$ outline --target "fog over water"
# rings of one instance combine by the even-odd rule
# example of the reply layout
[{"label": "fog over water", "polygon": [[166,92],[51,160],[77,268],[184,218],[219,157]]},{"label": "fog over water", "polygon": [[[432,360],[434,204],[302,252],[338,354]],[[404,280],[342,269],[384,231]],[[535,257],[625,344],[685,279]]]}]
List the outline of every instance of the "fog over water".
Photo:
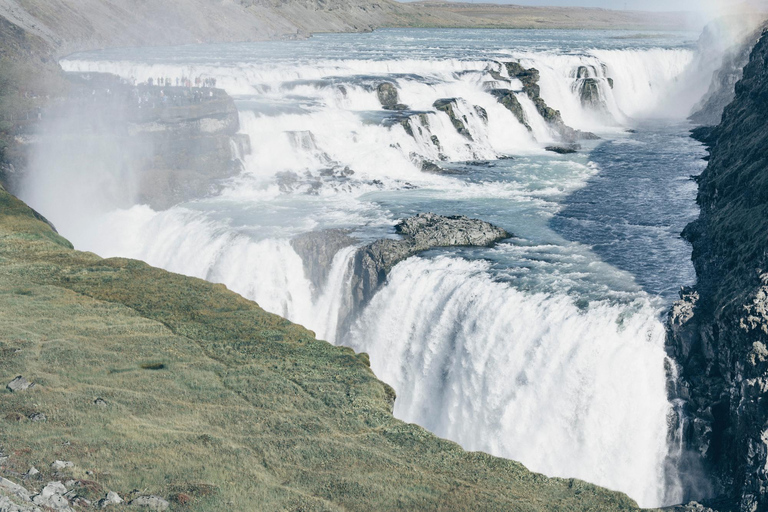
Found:
[{"label": "fog over water", "polygon": [[[368,34],[317,35],[306,41],[109,50],[72,55],[61,63],[68,71],[109,72],[141,83],[152,77],[211,77],[237,100],[242,133],[250,136],[252,152],[241,156],[244,170],[213,197],[155,211],[145,205],[110,204],[101,190],[119,190],[131,177],[103,171],[109,151],[75,166],[54,166],[55,154],[42,155],[24,199],[54,221],[76,247],[103,255],[137,258],[166,269],[222,283],[272,311],[314,330],[320,338],[370,353],[374,373],[398,391],[394,414],[472,449],[519,460],[532,470],[552,476],[576,477],[625,492],[646,508],[681,501],[684,495],[674,463],[678,448],[667,424],[675,408],[666,395],[663,312],[675,298],[679,287],[694,282],[689,246],[678,237],[685,224],[696,217],[694,176],[703,170],[703,147],[688,137],[687,116],[707,90],[726,46],[718,36],[700,47],[697,34],[564,31],[445,30],[383,30]],[[434,250],[398,264],[374,299],[360,311],[349,310],[350,263],[355,247],[340,250],[323,285],[316,287],[290,242],[298,234],[329,228],[346,228],[363,241],[391,235],[398,219],[426,211],[479,218],[497,224],[516,236],[491,248]],[[560,139],[501,63],[513,60],[540,71],[541,96],[571,127],[599,134],[600,140],[586,141],[575,155],[557,155],[543,149]],[[385,81],[395,85],[406,113],[382,110],[374,88]],[[498,88],[511,90],[523,107],[530,131],[489,92]],[[434,101],[451,97],[472,138],[458,134],[446,113],[434,111]],[[581,90],[587,77],[597,84],[601,101],[593,106],[582,102]],[[431,175],[420,170],[425,159],[455,172]],[[399,122],[407,116],[412,134]]]}]

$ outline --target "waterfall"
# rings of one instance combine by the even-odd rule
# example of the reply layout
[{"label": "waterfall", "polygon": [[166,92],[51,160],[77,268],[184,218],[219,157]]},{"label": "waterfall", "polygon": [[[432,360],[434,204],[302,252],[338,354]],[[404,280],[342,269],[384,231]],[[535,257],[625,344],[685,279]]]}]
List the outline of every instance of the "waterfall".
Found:
[{"label": "waterfall", "polygon": [[[620,140],[644,119],[667,116],[671,100],[679,107],[672,114],[683,118],[696,101],[701,79],[695,49],[685,46],[646,48],[586,47],[562,50],[561,46],[475,51],[436,48],[437,56],[412,49],[398,54],[396,44],[369,49],[369,58],[353,47],[348,58],[328,59],[311,52],[311,42],[278,43],[294,55],[270,58],[267,49],[281,47],[224,45],[172,49],[155,58],[131,49],[73,56],[62,61],[65,71],[87,73],[108,72],[138,83],[153,77],[211,77],[237,100],[241,134],[250,137],[251,154],[238,154],[244,170],[216,196],[158,212],[143,205],[89,203],[88,215],[68,215],[66,204],[53,205],[57,182],[41,169],[27,199],[79,247],[106,256],[134,257],[169,270],[221,283],[270,310],[315,331],[319,338],[368,352],[376,375],[397,389],[395,416],[419,424],[470,449],[519,460],[533,470],[554,476],[576,477],[628,493],[643,506],[659,506],[676,497],[665,489],[676,476],[668,464],[667,419],[674,410],[667,398],[660,305],[627,276],[603,263],[586,247],[560,239],[547,225],[563,197],[600,171],[585,151],[572,157],[548,154],[544,147],[562,141],[518,79],[509,76],[503,63],[514,61],[540,72],[541,98],[573,128]],[[309,231],[339,227],[354,230],[362,242],[390,235],[396,218],[433,208],[464,213],[497,222],[520,236],[519,245],[508,250],[424,255],[397,264],[385,285],[362,311],[352,311],[349,290],[355,246],[343,248],[333,257],[326,282],[316,290],[290,240]],[[375,89],[384,81],[394,85],[404,110],[383,110]],[[508,90],[520,104],[525,124],[490,92]],[[98,175],[99,162],[82,162],[79,180]],[[421,172],[427,161],[454,173]],[[434,104],[449,100],[454,117]]]}]

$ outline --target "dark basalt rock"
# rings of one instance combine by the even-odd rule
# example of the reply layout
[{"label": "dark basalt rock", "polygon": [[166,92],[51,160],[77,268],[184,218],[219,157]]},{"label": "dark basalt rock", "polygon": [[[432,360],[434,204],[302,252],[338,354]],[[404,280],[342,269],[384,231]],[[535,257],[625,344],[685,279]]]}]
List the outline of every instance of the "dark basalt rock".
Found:
[{"label": "dark basalt rock", "polygon": [[399,98],[397,89],[394,84],[387,82],[383,82],[377,86],[376,90],[379,101],[384,108],[394,109],[394,107],[399,104]]},{"label": "dark basalt rock", "polygon": [[583,106],[594,107],[601,106],[603,103],[602,97],[600,93],[599,82],[597,78],[587,78],[582,81],[580,92],[580,99]]},{"label": "dark basalt rock", "polygon": [[399,111],[404,111],[409,109],[408,105],[398,103],[390,106],[384,106],[382,107],[386,110]]},{"label": "dark basalt rock", "polygon": [[469,131],[466,126],[467,119],[463,116],[459,115],[456,110],[456,104],[457,100],[454,98],[448,98],[446,99],[440,99],[434,102],[433,107],[437,110],[446,113],[449,117],[453,125],[457,132],[472,142],[473,139]]},{"label": "dark basalt rock", "polygon": [[[599,138],[594,134],[573,129],[564,123],[560,112],[548,106],[545,101],[540,95],[540,88],[538,84],[540,78],[540,74],[538,70],[534,68],[526,69],[518,62],[513,61],[505,63],[507,69],[510,77],[516,78],[522,82],[523,86],[523,90],[526,94],[533,102],[538,112],[541,116],[561,137],[565,142],[574,142],[578,140],[590,140]],[[516,108],[509,96],[505,96],[513,107],[506,106],[514,113]],[[501,100],[500,95],[496,97]]]},{"label": "dark basalt rock", "polygon": [[291,240],[292,247],[302,259],[306,273],[316,290],[322,289],[327,280],[333,259],[337,252],[345,247],[359,243],[356,239],[349,236],[350,230],[342,229],[330,229],[322,231],[305,233]]},{"label": "dark basalt rock", "polygon": [[480,246],[489,246],[512,236],[504,230],[484,221],[461,216],[446,217],[430,213],[424,213],[401,221],[394,230],[404,238],[398,240],[390,239],[379,240],[360,249],[355,256],[354,267],[354,276],[352,288],[354,305],[358,308],[367,303],[386,280],[387,274],[395,265],[411,256],[430,249],[441,247]]},{"label": "dark basalt rock", "polygon": [[532,129],[528,122],[521,104],[513,91],[502,89],[495,89],[490,92],[503,106],[513,113],[520,123],[530,131],[532,131]]},{"label": "dark basalt rock", "polygon": [[[683,439],[687,453],[700,454],[700,463],[710,478],[713,494],[718,497],[718,510],[758,511],[768,509],[768,315],[768,158],[768,130],[764,127],[768,113],[768,36],[764,35],[755,47],[741,79],[735,86],[735,100],[725,109],[721,124],[714,129],[696,133],[711,146],[711,157],[707,168],[698,179],[701,216],[685,229],[683,235],[693,246],[693,261],[697,275],[696,288],[683,290],[680,300],[671,311],[668,323],[667,352],[679,364],[680,386],[671,397],[686,399]],[[701,490],[689,485],[687,499],[698,499]]]},{"label": "dark basalt rock", "polygon": [[448,175],[460,175],[467,174],[466,170],[457,169],[453,169],[442,167],[433,162],[426,160],[422,162],[421,169],[422,172],[433,174]]},{"label": "dark basalt rock", "polygon": [[[400,235],[399,239],[381,239],[359,248],[355,254],[352,264],[351,294],[352,302],[346,318],[341,319],[342,324],[350,319],[349,315],[362,309],[386,281],[387,275],[396,264],[414,255],[434,248],[471,246],[486,247],[512,236],[504,230],[484,221],[461,216],[442,216],[431,213],[424,213],[402,220],[395,228],[395,232]],[[334,256],[340,249],[360,242],[350,236],[350,230],[331,229],[303,234],[292,241],[292,245],[304,262],[305,271],[317,289],[321,289],[327,279]]]},{"label": "dark basalt rock", "polygon": [[546,151],[552,152],[564,155],[567,154],[572,154],[577,153],[581,146],[577,144],[570,144],[566,146],[549,146],[545,147]]},{"label": "dark basalt rock", "polygon": [[486,123],[488,122],[488,114],[486,110],[483,107],[475,105],[474,107],[475,111],[482,121]]}]

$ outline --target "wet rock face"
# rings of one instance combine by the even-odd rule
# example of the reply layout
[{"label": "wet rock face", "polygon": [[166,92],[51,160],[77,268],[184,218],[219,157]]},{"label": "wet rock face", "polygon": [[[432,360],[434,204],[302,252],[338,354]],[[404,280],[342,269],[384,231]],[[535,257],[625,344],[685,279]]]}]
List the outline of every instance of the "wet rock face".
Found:
[{"label": "wet rock face", "polygon": [[722,65],[715,74],[710,88],[705,96],[695,108],[695,112],[689,117],[692,122],[706,126],[715,126],[720,123],[724,110],[733,100],[735,96],[735,84],[743,77],[743,69],[749,62],[751,52],[759,39],[766,25],[757,30],[746,38],[743,43],[734,47],[724,56]]},{"label": "wet rock face", "polygon": [[[240,157],[250,152],[250,140],[239,133],[239,116],[233,100],[222,90],[211,88],[166,87],[129,84],[112,75],[102,74],[68,74],[70,89],[67,97],[58,101],[43,113],[36,136],[19,143],[23,154],[47,155],[51,153],[71,152],[71,167],[62,172],[77,173],[82,166],[98,162],[100,168],[119,176],[123,185],[114,199],[118,207],[129,207],[135,204],[149,204],[153,209],[161,210],[185,201],[206,196],[217,190],[223,180],[237,174],[241,169]],[[24,172],[36,172],[24,165],[17,166],[13,185],[21,184]]]},{"label": "wet rock face", "polygon": [[601,106],[603,102],[600,91],[598,78],[586,78],[581,85],[580,94],[580,99],[583,106],[596,107]]},{"label": "wet rock face", "polygon": [[530,131],[532,131],[524,112],[523,108],[514,92],[506,89],[495,89],[490,92],[494,97],[518,119],[518,121]]},{"label": "wet rock face", "polygon": [[511,237],[506,231],[487,222],[462,216],[447,217],[429,213],[424,213],[401,221],[395,229],[403,238],[398,240],[388,239],[379,240],[358,250],[354,262],[354,277],[352,285],[354,305],[358,308],[368,302],[384,282],[389,271],[398,263],[420,252],[439,247],[476,246],[490,246],[499,241]]},{"label": "wet rock face", "polygon": [[327,280],[333,259],[337,252],[343,248],[356,244],[357,240],[349,236],[349,230],[339,229],[332,229],[323,231],[306,233],[295,238],[291,241],[291,245],[303,260],[305,272],[317,290],[321,289]]},{"label": "wet rock face", "polygon": [[399,103],[399,97],[397,89],[394,84],[387,82],[383,82],[377,86],[376,90],[378,99],[384,109],[389,110],[407,110],[409,106]]},{"label": "wet rock face", "polygon": [[[505,63],[509,76],[520,80],[523,85],[523,91],[533,102],[539,114],[560,136],[564,142],[574,142],[578,140],[589,140],[599,138],[593,134],[573,129],[565,124],[559,111],[548,106],[540,94],[540,87],[538,83],[540,79],[540,72],[534,68],[526,69],[518,62],[513,61]],[[516,98],[512,99],[509,94],[505,95],[495,93],[496,98],[518,117],[524,119],[524,115],[519,115],[518,111],[523,112]],[[523,124],[530,129],[527,121],[523,120]]]},{"label": "wet rock face", "polygon": [[391,107],[399,103],[398,94],[396,87],[391,83],[385,82],[377,85],[377,96],[379,100],[383,107]]},{"label": "wet rock face", "polygon": [[446,113],[449,117],[453,125],[457,132],[472,142],[473,139],[470,132],[466,126],[467,118],[459,114],[457,110],[457,100],[454,98],[449,98],[447,99],[440,99],[434,102],[433,107],[438,111]]},{"label": "wet rock face", "polygon": [[[424,213],[401,221],[394,229],[401,239],[381,239],[357,249],[352,260],[351,290],[352,300],[350,313],[360,310],[374,295],[385,282],[389,271],[398,263],[421,252],[440,247],[451,247],[472,246],[485,247],[512,236],[504,230],[484,221],[461,216],[446,217],[430,213]],[[304,262],[305,271],[317,289],[321,289],[327,280],[333,260],[338,251],[348,246],[358,244],[360,240],[350,237],[350,230],[330,229],[305,234],[293,239],[292,245]],[[436,164],[434,172],[443,172]]]},{"label": "wet rock face", "polygon": [[695,289],[686,289],[671,313],[668,324],[667,351],[678,364],[681,381],[678,397],[686,400],[684,441],[690,453],[698,453],[725,508],[742,511],[768,510],[768,300],[768,190],[768,131],[764,126],[768,113],[768,37],[764,36],[754,48],[741,80],[735,87],[735,100],[725,109],[721,124],[706,133],[707,144],[711,147],[710,165],[698,179],[701,216],[684,230],[684,235],[693,245],[693,261],[698,277]]}]

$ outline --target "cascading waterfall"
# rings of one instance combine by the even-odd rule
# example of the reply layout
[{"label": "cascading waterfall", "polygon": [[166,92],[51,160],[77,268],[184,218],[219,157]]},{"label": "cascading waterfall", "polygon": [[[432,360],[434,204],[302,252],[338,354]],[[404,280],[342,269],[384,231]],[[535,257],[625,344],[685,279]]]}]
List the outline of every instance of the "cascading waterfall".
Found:
[{"label": "cascading waterfall", "polygon": [[[30,191],[26,199],[51,219],[76,246],[106,256],[134,257],[167,269],[225,284],[270,311],[315,330],[319,337],[370,353],[375,374],[398,390],[395,416],[419,424],[468,448],[520,460],[531,469],[551,475],[580,478],[626,492],[644,506],[658,506],[678,499],[668,466],[667,419],[673,410],[667,398],[660,302],[638,288],[631,276],[605,265],[586,247],[563,240],[548,225],[563,199],[600,170],[583,152],[570,158],[543,151],[560,138],[502,63],[514,60],[540,71],[541,96],[572,127],[624,141],[626,128],[665,112],[668,100],[690,85],[696,54],[691,44],[635,48],[605,38],[603,46],[562,49],[559,43],[519,43],[509,51],[508,32],[487,32],[432,51],[409,45],[398,30],[367,35],[323,35],[306,42],[186,47],[173,50],[114,50],[70,57],[61,64],[68,72],[110,72],[141,83],[152,77],[211,77],[237,100],[241,133],[250,136],[252,153],[239,156],[245,169],[218,196],[156,213],[146,206],[107,209],[77,220],[65,214],[67,206],[47,203],[45,194]],[[520,237],[514,243],[478,253],[414,257],[394,267],[385,285],[362,311],[351,311],[349,288],[355,245],[337,252],[322,289],[315,289],[290,241],[297,234],[328,228],[349,228],[363,241],[390,235],[394,220],[416,212],[435,210],[445,214],[461,213],[497,223]],[[406,111],[382,111],[375,88],[384,81],[394,84]],[[491,89],[509,89],[518,100],[530,129],[491,94]],[[432,105],[448,99],[468,134],[459,133],[450,116]],[[600,101],[589,104],[583,97],[584,79],[594,79]],[[421,173],[424,161],[435,162],[458,174]],[[319,58],[335,45],[345,46],[348,57]],[[338,330],[351,317],[351,330]],[[366,42],[365,37],[380,38],[383,43]]]},{"label": "cascading waterfall", "polygon": [[661,463],[668,451],[660,439],[666,439],[669,405],[658,397],[664,396],[666,385],[664,366],[664,329],[647,303],[639,302],[628,307],[597,303],[581,311],[568,296],[520,292],[504,283],[494,282],[483,263],[449,258],[428,259],[414,258],[396,267],[386,288],[375,297],[343,342],[370,355],[374,372],[398,391],[394,414],[462,444],[467,449],[485,451],[518,460],[550,475],[590,479],[612,488],[621,488],[643,504],[663,502],[665,489],[657,484],[664,477]]}]

